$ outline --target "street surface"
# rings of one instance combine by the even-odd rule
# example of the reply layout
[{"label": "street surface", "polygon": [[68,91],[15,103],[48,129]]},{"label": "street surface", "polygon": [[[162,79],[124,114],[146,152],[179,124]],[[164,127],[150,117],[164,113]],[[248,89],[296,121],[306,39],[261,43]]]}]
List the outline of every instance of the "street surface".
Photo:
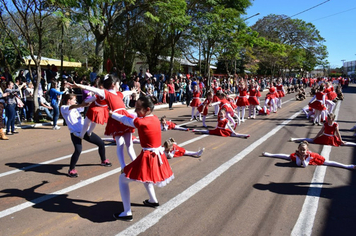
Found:
[{"label": "street surface", "polygon": [[[96,147],[83,141],[83,151],[77,164],[78,178],[67,178],[70,157],[73,151],[68,129],[62,126],[60,130],[55,131],[49,126],[43,126],[30,129],[21,129],[19,134],[10,136],[10,140],[0,142],[0,235],[6,236],[23,235],[157,235],[167,236],[208,235],[214,236],[221,235],[355,235],[356,211],[356,171],[330,167],[314,167],[300,168],[289,162],[281,159],[262,157],[261,153],[265,151],[272,153],[293,153],[297,148],[297,144],[287,140],[292,137],[314,137],[322,127],[312,125],[300,110],[309,103],[310,95],[303,101],[296,101],[294,92],[283,98],[284,104],[278,113],[267,116],[259,116],[254,120],[248,120],[237,128],[237,132],[251,134],[249,139],[203,135],[191,132],[173,130],[162,132],[162,143],[170,137],[174,137],[178,144],[191,151],[206,147],[201,158],[185,156],[169,160],[176,179],[163,188],[155,188],[160,205],[157,209],[146,207],[142,202],[149,197],[142,183],[130,183],[132,208],[134,220],[130,222],[124,222],[113,219],[112,214],[123,210],[118,184],[120,168],[116,155],[116,146],[108,145],[106,149],[107,158],[113,163],[113,167],[101,167]],[[356,142],[351,129],[356,123],[355,115],[356,85],[352,84],[344,90],[345,100],[338,104],[336,111],[341,134],[345,141]],[[168,119],[188,128],[202,128],[202,122],[190,121],[191,108],[177,103],[172,111],[165,108],[155,110],[154,114],[159,117],[166,115]],[[331,160],[347,164],[356,163],[355,147],[329,147],[311,144],[310,151],[322,153]],[[211,107],[207,124],[211,130],[216,124],[216,118],[212,114]],[[94,132],[103,138],[104,128],[98,124]],[[139,144],[135,144],[135,150],[138,155],[141,149]],[[126,163],[130,160],[126,155]]]}]

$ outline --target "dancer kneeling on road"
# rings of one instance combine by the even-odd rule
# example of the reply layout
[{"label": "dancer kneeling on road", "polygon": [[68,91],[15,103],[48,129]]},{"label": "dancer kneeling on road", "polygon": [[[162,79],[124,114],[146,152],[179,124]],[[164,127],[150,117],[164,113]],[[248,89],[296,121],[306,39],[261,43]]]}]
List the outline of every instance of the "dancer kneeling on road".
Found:
[{"label": "dancer kneeling on road", "polygon": [[159,204],[155,194],[154,185],[162,187],[169,183],[174,177],[172,170],[164,153],[164,149],[161,145],[161,136],[160,121],[156,116],[152,114],[154,107],[154,97],[142,96],[137,101],[135,111],[137,114],[137,118],[132,118],[116,113],[109,113],[113,119],[119,121],[128,126],[137,128],[141,145],[143,150],[141,152],[138,157],[122,169],[122,173],[119,178],[119,182],[120,192],[124,208],[124,211],[113,215],[115,219],[130,221],[133,219],[131,208],[129,184],[130,182],[135,181],[143,183],[149,195],[149,199],[145,200],[143,204],[150,207],[157,207]]},{"label": "dancer kneeling on road", "polygon": [[227,113],[225,109],[221,109],[219,112],[218,121],[217,127],[213,130],[202,130],[194,129],[191,131],[195,132],[199,132],[204,134],[217,135],[225,137],[230,137],[228,136],[235,137],[247,138],[251,136],[247,134],[242,134],[236,133],[234,129],[230,126],[227,118],[226,117],[226,113]]},{"label": "dancer kneeling on road", "polygon": [[196,152],[190,151],[187,150],[177,145],[177,144],[173,138],[168,138],[170,139],[166,140],[163,146],[165,150],[166,157],[169,159],[170,159],[183,156],[191,156],[200,157],[204,151],[206,149],[204,148],[203,148]]},{"label": "dancer kneeling on road", "polygon": [[[72,94],[66,94],[63,100],[63,104],[61,107],[61,113],[66,122],[67,125],[70,132],[71,139],[74,146],[75,150],[71,157],[70,166],[68,173],[68,177],[78,177],[77,171],[75,170],[75,166],[78,160],[82,150],[82,139],[74,135],[73,133],[76,132],[80,133],[82,129],[84,122],[80,113],[82,111],[84,111],[84,108],[78,108],[82,105],[77,105],[76,95]],[[98,146],[98,150],[101,160],[101,165],[108,167],[112,165],[105,157],[105,145],[101,138],[97,134],[93,133],[89,136],[86,132],[83,139]]]},{"label": "dancer kneeling on road", "polygon": [[262,155],[268,157],[274,157],[292,161],[296,163],[297,166],[306,167],[309,165],[321,165],[338,167],[348,169],[355,169],[355,165],[348,165],[340,163],[333,161],[328,161],[323,157],[317,153],[310,152],[308,146],[308,142],[306,141],[302,141],[298,146],[298,150],[296,150],[296,152],[289,155],[287,154],[274,154],[266,152],[263,152]]},{"label": "dancer kneeling on road", "polygon": [[334,122],[335,118],[334,114],[330,113],[329,115],[328,113],[328,121],[324,123],[324,124],[322,128],[319,132],[314,139],[308,138],[291,138],[290,141],[294,141],[298,142],[303,141],[307,141],[311,143],[319,144],[324,145],[329,145],[338,147],[339,146],[356,146],[356,143],[350,142],[346,142],[342,140],[339,130],[339,126],[337,122]]}]

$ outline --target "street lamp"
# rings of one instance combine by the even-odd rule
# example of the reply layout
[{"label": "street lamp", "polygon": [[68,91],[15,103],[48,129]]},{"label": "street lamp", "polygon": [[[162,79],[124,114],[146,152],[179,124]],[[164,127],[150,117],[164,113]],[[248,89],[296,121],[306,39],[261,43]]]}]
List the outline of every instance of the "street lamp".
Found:
[{"label": "street lamp", "polygon": [[246,20],[256,16],[261,14],[259,13],[257,13],[253,15],[244,19],[245,22]]},{"label": "street lamp", "polygon": [[343,77],[346,73],[345,72],[344,62],[346,61],[344,60],[345,59],[341,60],[343,64],[342,65],[342,69]]}]

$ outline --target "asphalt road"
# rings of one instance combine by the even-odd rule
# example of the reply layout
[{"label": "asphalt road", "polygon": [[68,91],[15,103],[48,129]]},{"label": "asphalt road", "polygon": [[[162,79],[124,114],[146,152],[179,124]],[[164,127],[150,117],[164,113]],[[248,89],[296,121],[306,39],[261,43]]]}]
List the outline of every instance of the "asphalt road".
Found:
[{"label": "asphalt road", "polygon": [[[201,158],[197,158],[185,156],[169,160],[175,176],[174,180],[163,188],[155,188],[161,206],[155,209],[143,206],[142,201],[148,198],[145,188],[139,183],[130,183],[132,208],[134,220],[130,222],[115,221],[112,214],[123,210],[118,184],[120,169],[116,154],[116,147],[108,145],[106,149],[107,158],[113,163],[113,167],[102,167],[95,147],[84,141],[83,151],[77,166],[78,178],[66,177],[73,148],[67,127],[55,131],[49,126],[43,126],[30,129],[21,129],[19,134],[10,136],[10,140],[0,142],[0,235],[178,235],[355,235],[356,211],[356,171],[330,167],[321,167],[309,166],[305,168],[296,167],[293,163],[284,160],[260,156],[263,151],[274,153],[293,153],[298,145],[287,140],[292,137],[314,137],[321,127],[311,125],[300,111],[311,98],[301,102],[295,101],[293,93],[284,98],[283,108],[268,116],[259,116],[254,120],[248,120],[237,128],[237,132],[251,134],[249,139],[203,135],[190,132],[171,130],[162,133],[162,144],[168,137],[174,137],[177,142],[193,152],[205,146],[205,152]],[[349,88],[344,90],[345,98],[337,107],[338,121],[343,138],[347,141],[356,142],[353,132],[348,130],[356,124],[355,115],[356,85],[352,84]],[[191,108],[176,103],[173,111],[165,108],[155,110],[154,114],[160,117],[164,115],[178,124],[191,128],[202,128],[202,122],[190,121]],[[315,152],[321,152],[332,160],[347,164],[356,163],[355,147],[329,147],[311,144],[310,149]],[[213,107],[210,112],[207,124],[213,129],[216,124],[216,117],[212,116]],[[94,132],[103,137],[104,127],[98,125]],[[140,151],[140,145],[135,144],[136,154]]]}]

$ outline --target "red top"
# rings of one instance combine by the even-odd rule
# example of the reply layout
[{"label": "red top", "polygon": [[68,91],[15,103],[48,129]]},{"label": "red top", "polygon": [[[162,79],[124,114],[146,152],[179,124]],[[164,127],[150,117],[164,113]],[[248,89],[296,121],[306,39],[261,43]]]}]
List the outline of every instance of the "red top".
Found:
[{"label": "red top", "polygon": [[334,122],[330,127],[329,125],[326,121],[326,123],[324,123],[324,134],[331,135],[335,135],[336,128],[338,127],[338,123]]},{"label": "red top", "polygon": [[110,109],[110,110],[114,111],[121,108],[125,109],[125,104],[123,102],[123,94],[121,92],[117,92],[117,94],[115,94],[106,90],[104,90],[105,94],[105,100],[106,100],[108,105]]},{"label": "red top", "polygon": [[169,94],[174,94],[175,92],[174,84],[168,84],[169,92]]},{"label": "red top", "polygon": [[160,122],[158,118],[153,115],[149,115],[145,117],[139,117],[135,118],[134,123],[135,127],[137,128],[140,141],[142,147],[145,148],[156,148],[161,146],[161,135]]},{"label": "red top", "polygon": [[244,89],[239,87],[238,89],[239,91],[239,96],[247,96],[247,89]]}]

